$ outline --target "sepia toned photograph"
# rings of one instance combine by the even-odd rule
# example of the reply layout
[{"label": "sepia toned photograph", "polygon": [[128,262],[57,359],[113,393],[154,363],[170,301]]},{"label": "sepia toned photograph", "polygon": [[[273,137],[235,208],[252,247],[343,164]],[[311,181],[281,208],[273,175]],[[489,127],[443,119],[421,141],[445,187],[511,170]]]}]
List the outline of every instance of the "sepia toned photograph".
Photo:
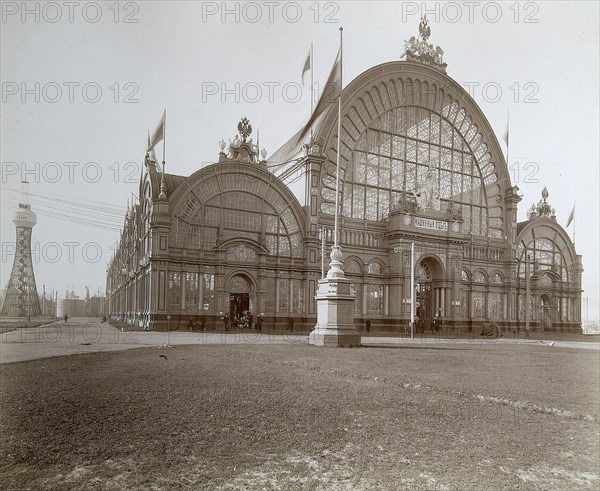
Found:
[{"label": "sepia toned photograph", "polygon": [[600,488],[600,79],[600,3],[585,1],[76,1],[1,1],[0,230],[0,490],[583,490]]}]

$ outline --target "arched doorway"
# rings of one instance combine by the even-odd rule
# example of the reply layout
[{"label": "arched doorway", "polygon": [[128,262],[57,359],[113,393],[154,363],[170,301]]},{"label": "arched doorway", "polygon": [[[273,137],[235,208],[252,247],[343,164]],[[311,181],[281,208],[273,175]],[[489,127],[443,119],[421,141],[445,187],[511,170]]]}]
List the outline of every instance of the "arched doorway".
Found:
[{"label": "arched doorway", "polygon": [[551,301],[550,296],[545,293],[540,296],[539,302],[540,308],[540,317],[541,327],[543,331],[547,331],[552,330],[553,326],[553,321]]},{"label": "arched doorway", "polygon": [[426,257],[417,264],[415,269],[416,313],[423,329],[431,329],[432,321],[435,316],[443,314],[443,308],[444,298],[440,291],[441,289],[436,287],[436,282],[442,279],[442,273],[440,264],[434,257]]},{"label": "arched doorway", "polygon": [[416,314],[419,320],[418,327],[428,329],[431,323],[433,305],[431,301],[432,283],[432,272],[429,265],[426,261],[422,261],[416,266],[415,275],[416,303]]},{"label": "arched doorway", "polygon": [[229,315],[231,326],[241,326],[243,317],[245,313],[252,310],[251,291],[252,293],[252,282],[246,275],[240,274],[236,274],[227,281],[226,289],[229,293]]}]

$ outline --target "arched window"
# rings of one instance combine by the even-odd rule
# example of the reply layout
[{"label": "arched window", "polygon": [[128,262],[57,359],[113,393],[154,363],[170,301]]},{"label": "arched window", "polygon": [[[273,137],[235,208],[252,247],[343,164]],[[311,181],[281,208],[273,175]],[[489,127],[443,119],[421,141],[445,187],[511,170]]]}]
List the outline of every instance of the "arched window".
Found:
[{"label": "arched window", "polygon": [[486,279],[484,274],[480,271],[476,271],[474,275],[474,282],[477,283],[486,283]]},{"label": "arched window", "polygon": [[345,272],[349,274],[360,274],[362,273],[362,269],[360,265],[356,260],[352,259],[349,259],[345,261],[344,268]]},{"label": "arched window", "polygon": [[368,269],[369,274],[374,275],[382,275],[383,273],[383,269],[382,265],[378,262],[375,261],[370,263],[369,262]]}]

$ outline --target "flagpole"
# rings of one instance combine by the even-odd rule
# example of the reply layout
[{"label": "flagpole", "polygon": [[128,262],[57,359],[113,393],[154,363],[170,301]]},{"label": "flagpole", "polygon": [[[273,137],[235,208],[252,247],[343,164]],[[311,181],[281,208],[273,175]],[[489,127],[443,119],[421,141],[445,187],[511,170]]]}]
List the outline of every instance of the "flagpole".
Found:
[{"label": "flagpole", "polygon": [[163,135],[163,153],[162,166],[162,170],[163,180],[164,178],[165,163],[166,157],[166,109],[164,110]]},{"label": "flagpole", "polygon": [[575,243],[576,225],[576,202],[575,200],[573,211],[573,245],[575,248]]},{"label": "flagpole", "polygon": [[509,109],[507,109],[507,127],[506,134],[507,154],[507,165],[510,170],[509,151],[510,131],[509,132],[510,123],[510,119]]},{"label": "flagpole", "polygon": [[166,145],[166,108],[163,115],[163,144],[162,173],[160,187],[159,199],[166,199],[166,186],[164,178],[165,172],[165,167]]},{"label": "flagpole", "polygon": [[340,35],[340,90],[338,100],[338,117],[337,140],[337,154],[336,177],[336,193],[334,223],[334,247],[338,250],[338,238],[339,230],[338,226],[339,220],[339,185],[340,165],[341,161],[340,157],[341,141],[341,106],[342,86],[343,61],[342,42],[343,27],[339,27]]},{"label": "flagpole", "polygon": [[[310,97],[310,103],[311,101],[310,108],[311,106],[310,115],[311,118],[313,113],[314,81],[314,71],[313,48],[313,42],[311,42],[310,62],[311,68],[311,74]],[[310,140],[312,143],[313,137],[313,129],[312,124],[311,122],[310,135]]]}]

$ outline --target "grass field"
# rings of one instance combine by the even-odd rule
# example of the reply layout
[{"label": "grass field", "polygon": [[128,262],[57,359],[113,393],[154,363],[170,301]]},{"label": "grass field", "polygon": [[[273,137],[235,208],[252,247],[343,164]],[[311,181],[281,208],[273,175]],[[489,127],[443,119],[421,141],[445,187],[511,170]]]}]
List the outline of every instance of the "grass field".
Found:
[{"label": "grass field", "polygon": [[0,461],[1,489],[470,489],[596,489],[600,486],[599,451],[599,352],[523,345],[448,345],[425,348],[320,349],[304,345],[257,346],[248,344],[136,349],[124,352],[100,353],[45,359],[1,366],[2,427]]}]

